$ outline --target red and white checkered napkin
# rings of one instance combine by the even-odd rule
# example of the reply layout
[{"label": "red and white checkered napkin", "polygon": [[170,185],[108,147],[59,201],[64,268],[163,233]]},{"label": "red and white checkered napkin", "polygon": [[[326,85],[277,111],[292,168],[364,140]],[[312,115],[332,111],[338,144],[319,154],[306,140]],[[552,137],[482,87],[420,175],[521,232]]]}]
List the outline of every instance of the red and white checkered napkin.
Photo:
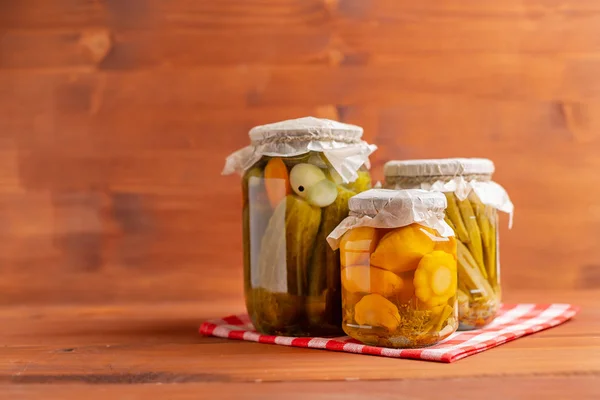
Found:
[{"label": "red and white checkered napkin", "polygon": [[562,324],[571,318],[578,312],[578,308],[569,304],[518,304],[514,305],[503,305],[496,319],[484,329],[455,333],[437,345],[421,349],[394,349],[364,345],[357,341],[348,337],[327,338],[293,337],[275,336],[259,334],[254,329],[247,315],[230,316],[222,319],[204,322],[199,329],[201,334],[233,339],[288,346],[320,349],[399,358],[408,358],[449,363],[492,348],[502,344],[530,334]]}]

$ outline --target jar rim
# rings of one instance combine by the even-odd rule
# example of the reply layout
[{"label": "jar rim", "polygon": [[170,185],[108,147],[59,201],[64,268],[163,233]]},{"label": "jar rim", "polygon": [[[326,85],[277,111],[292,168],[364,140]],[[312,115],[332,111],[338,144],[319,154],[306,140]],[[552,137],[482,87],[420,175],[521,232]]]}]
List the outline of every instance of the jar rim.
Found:
[{"label": "jar rim", "polygon": [[472,175],[487,175],[491,176],[495,170],[494,164],[491,160],[483,158],[449,158],[445,159],[426,159],[404,160],[396,160],[388,161],[384,166],[384,177],[440,177]]}]

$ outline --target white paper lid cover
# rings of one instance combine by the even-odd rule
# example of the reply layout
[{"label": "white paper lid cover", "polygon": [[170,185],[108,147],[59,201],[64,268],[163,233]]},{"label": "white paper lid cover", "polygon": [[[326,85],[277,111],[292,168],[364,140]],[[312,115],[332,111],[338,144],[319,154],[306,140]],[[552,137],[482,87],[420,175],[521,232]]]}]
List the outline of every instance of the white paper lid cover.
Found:
[{"label": "white paper lid cover", "polygon": [[328,235],[327,240],[334,251],[339,247],[339,242],[344,234],[349,230],[361,227],[386,228],[399,228],[416,223],[434,229],[443,237],[455,236],[453,230],[444,220],[444,211],[447,205],[447,200],[443,193],[418,189],[397,190],[381,189],[371,189],[350,198],[349,202],[350,214]]},{"label": "white paper lid cover", "polygon": [[447,159],[432,159],[410,160],[397,161],[395,160],[387,162],[384,166],[384,175],[387,177],[414,177],[476,175],[490,175],[494,173],[495,169],[494,164],[491,160],[482,158],[449,158]]},{"label": "white paper lid cover", "polygon": [[254,127],[249,132],[249,136],[252,142],[258,142],[282,136],[292,139],[305,140],[320,140],[327,139],[339,141],[359,141],[363,134],[363,128],[353,125],[331,120],[312,117],[301,118],[282,121]]},{"label": "white paper lid cover", "polygon": [[374,215],[384,212],[388,214],[400,214],[408,210],[419,210],[437,212],[443,212],[447,206],[447,199],[443,193],[418,189],[397,190],[383,189],[371,189],[353,196],[349,201],[349,208],[351,212],[355,214]]}]

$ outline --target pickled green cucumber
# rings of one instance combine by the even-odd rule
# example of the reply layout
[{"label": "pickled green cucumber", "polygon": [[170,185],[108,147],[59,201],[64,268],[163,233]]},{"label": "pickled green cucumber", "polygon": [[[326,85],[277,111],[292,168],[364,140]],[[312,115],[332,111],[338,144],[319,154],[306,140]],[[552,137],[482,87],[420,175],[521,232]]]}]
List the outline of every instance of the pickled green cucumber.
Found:
[{"label": "pickled green cucumber", "polygon": [[313,323],[317,323],[323,319],[330,322],[341,323],[341,296],[340,273],[340,258],[338,250],[334,251],[326,242],[326,238],[331,232],[349,213],[348,200],[357,193],[338,185],[337,189],[338,193],[335,202],[323,209],[321,223],[311,261],[309,272],[310,279],[308,293],[311,297],[307,302],[313,306],[307,308],[309,320]]},{"label": "pickled green cucumber", "polygon": [[254,288],[246,291],[246,305],[248,313],[256,329],[260,332],[272,334],[285,334],[295,330],[301,331],[300,321],[302,321],[303,305],[302,301],[298,297],[290,295],[286,293],[274,293],[262,288]]},{"label": "pickled green cucumber", "polygon": [[358,177],[355,181],[345,185],[348,189],[356,193],[359,193],[371,189],[372,185],[371,174],[366,170],[360,170],[356,173],[358,173]]},{"label": "pickled green cucumber", "polygon": [[288,289],[290,293],[300,295],[306,294],[308,289],[308,267],[315,243],[321,220],[321,208],[312,206],[302,199],[293,195],[288,195],[286,201],[287,208],[285,230],[285,237],[287,244]]},{"label": "pickled green cucumber", "polygon": [[259,263],[260,286],[275,292],[287,292],[298,295],[306,294],[308,277],[307,268],[316,238],[321,219],[321,209],[310,205],[296,195],[288,195],[277,207],[272,215],[262,240],[259,258]]},{"label": "pickled green cucumber", "polygon": [[264,168],[270,157],[264,157],[246,172],[242,181],[244,193],[243,213],[244,227],[244,276],[247,309],[256,329],[262,333],[299,336],[314,335],[328,336],[341,334],[341,294],[339,253],[331,250],[326,241],[326,237],[348,214],[348,199],[357,193],[348,187],[357,187],[362,191],[371,187],[369,172],[361,170],[357,181],[344,185],[339,175],[334,178],[331,173],[331,166],[322,154],[311,152],[298,156],[281,158],[288,171],[293,192],[273,206],[267,195]]}]

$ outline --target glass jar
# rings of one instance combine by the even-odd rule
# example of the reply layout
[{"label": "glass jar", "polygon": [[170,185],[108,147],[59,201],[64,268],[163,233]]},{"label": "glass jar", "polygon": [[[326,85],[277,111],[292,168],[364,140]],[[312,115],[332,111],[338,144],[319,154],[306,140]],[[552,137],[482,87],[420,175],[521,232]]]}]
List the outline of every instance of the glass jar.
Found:
[{"label": "glass jar", "polygon": [[485,159],[440,159],[438,160],[422,160],[390,161],[384,166],[385,187],[396,189],[417,188],[444,192],[448,202],[446,221],[455,231],[457,239],[458,271],[458,295],[460,330],[467,330],[481,328],[494,320],[501,303],[500,266],[498,244],[498,219],[497,210],[508,212],[512,217],[513,206],[503,188],[491,180],[494,169],[493,161]]},{"label": "glass jar", "polygon": [[[250,133],[252,151],[240,150],[255,157],[248,168],[244,167],[242,182],[243,204],[244,284],[247,311],[256,329],[264,334],[294,336],[333,336],[341,334],[341,299],[339,254],[327,245],[326,236],[348,215],[348,198],[371,187],[371,179],[368,170],[368,155],[376,148],[361,141],[362,128],[333,121],[310,118],[304,118],[253,128]],[[345,161],[349,156],[355,156],[351,161]]]},{"label": "glass jar", "polygon": [[348,335],[366,344],[386,347],[403,348],[423,347],[435,344],[452,334],[458,328],[456,240],[452,237],[453,231],[444,221],[446,198],[440,193],[417,190],[393,190],[375,189],[361,193],[349,201],[350,214],[329,237],[330,243],[340,250],[343,316],[342,327]]}]

